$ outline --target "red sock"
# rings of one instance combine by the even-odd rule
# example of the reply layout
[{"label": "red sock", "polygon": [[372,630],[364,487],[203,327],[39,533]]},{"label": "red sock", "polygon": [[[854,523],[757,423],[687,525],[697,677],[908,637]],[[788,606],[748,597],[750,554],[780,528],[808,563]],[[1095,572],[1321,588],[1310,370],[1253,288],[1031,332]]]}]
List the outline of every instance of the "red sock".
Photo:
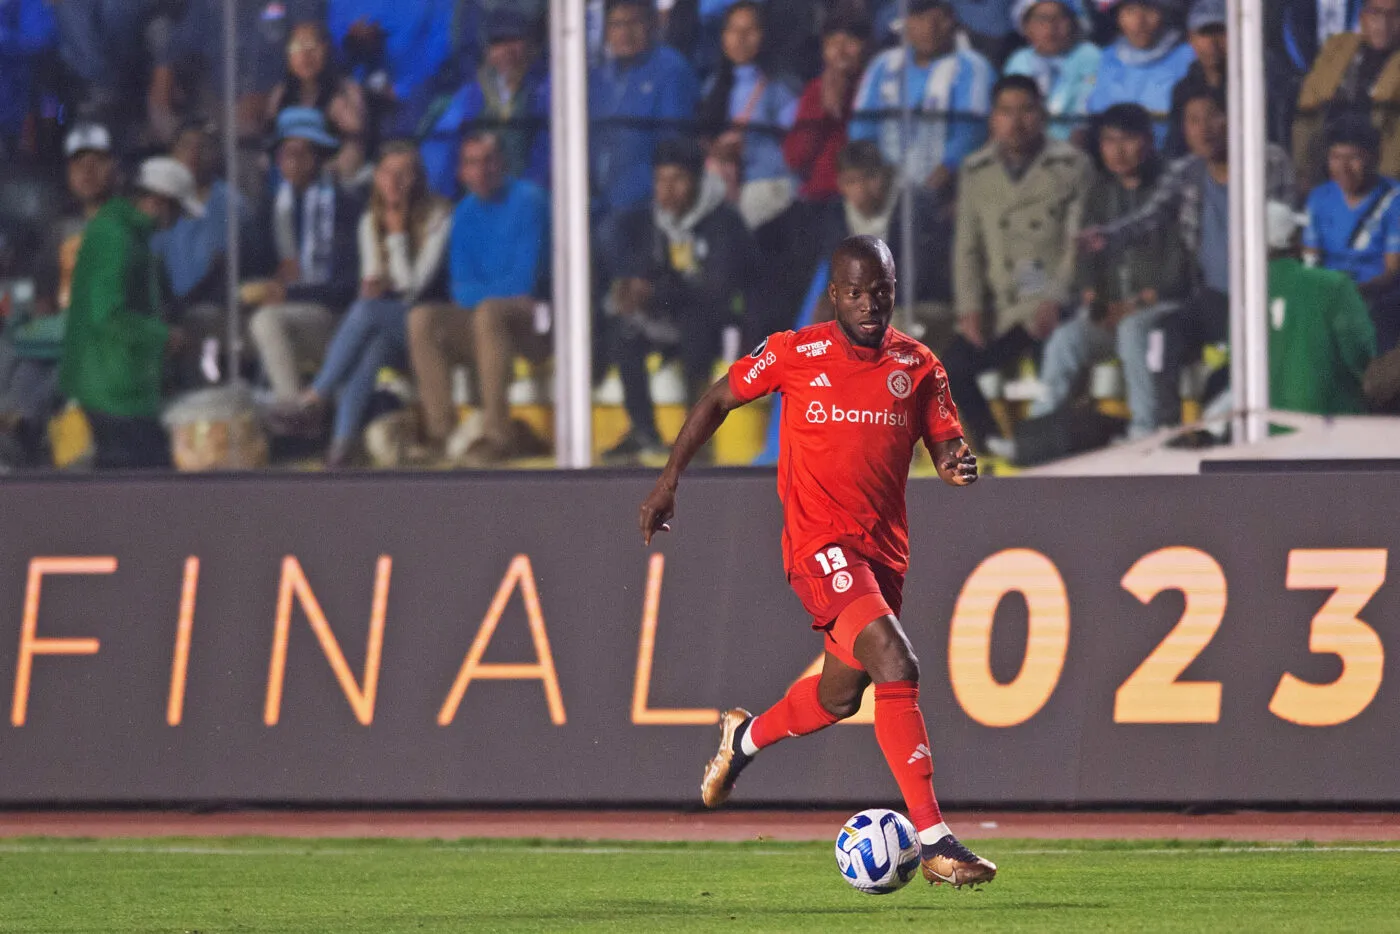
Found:
[{"label": "red sock", "polygon": [[878,743],[899,786],[911,819],[917,830],[922,831],[943,822],[932,784],[933,767],[925,722],[918,705],[918,683],[912,680],[875,684],[875,732]]},{"label": "red sock", "polygon": [[754,718],[749,727],[749,739],[760,749],[785,738],[806,735],[820,730],[837,722],[838,718],[825,709],[820,702],[818,693],[819,675],[814,675],[797,681],[779,702],[766,711]]}]

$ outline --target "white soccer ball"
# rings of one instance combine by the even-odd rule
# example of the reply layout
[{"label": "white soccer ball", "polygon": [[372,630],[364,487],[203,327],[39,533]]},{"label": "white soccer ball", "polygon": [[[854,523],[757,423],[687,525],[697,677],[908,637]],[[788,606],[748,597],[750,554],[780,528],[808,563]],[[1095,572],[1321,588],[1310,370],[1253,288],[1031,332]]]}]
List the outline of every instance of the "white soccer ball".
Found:
[{"label": "white soccer ball", "polygon": [[873,808],[856,813],[843,826],[835,842],[836,861],[843,878],[858,891],[874,895],[887,894],[898,890],[908,883],[920,869],[921,846],[915,827],[903,814],[881,808]]}]

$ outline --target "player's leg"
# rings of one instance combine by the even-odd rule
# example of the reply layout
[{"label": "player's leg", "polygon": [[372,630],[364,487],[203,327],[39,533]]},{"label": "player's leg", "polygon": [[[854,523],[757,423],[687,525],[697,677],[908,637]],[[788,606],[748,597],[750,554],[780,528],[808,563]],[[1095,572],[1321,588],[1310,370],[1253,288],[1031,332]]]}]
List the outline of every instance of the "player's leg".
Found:
[{"label": "player's leg", "polygon": [[702,799],[707,807],[717,807],[726,800],[739,775],[759,751],[783,739],[814,733],[856,713],[869,679],[865,672],[827,651],[821,674],[809,676],[794,683],[778,702],[756,717],[743,708],[733,708],[722,715],[722,732],[719,750],[707,765],[702,782]]},{"label": "player's leg", "polygon": [[[991,881],[997,871],[995,865],[973,854],[957,840],[943,818],[934,792],[932,755],[925,722],[919,704],[919,663],[897,618],[889,613],[863,626],[852,642],[852,652],[875,684],[875,736],[904,798],[908,811],[923,844],[923,872],[929,883],[945,882],[958,886]],[[839,620],[834,634],[841,640],[844,631]]]}]

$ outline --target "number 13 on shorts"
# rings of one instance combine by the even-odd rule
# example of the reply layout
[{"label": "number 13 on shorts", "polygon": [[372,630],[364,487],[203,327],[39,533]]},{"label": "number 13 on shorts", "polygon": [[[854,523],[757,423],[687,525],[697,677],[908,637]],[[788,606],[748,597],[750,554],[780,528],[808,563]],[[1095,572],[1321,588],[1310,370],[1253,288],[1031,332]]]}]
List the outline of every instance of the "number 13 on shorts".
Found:
[{"label": "number 13 on shorts", "polygon": [[821,568],[824,576],[828,576],[836,571],[844,569],[848,566],[848,562],[841,547],[833,546],[816,553],[814,558]]}]

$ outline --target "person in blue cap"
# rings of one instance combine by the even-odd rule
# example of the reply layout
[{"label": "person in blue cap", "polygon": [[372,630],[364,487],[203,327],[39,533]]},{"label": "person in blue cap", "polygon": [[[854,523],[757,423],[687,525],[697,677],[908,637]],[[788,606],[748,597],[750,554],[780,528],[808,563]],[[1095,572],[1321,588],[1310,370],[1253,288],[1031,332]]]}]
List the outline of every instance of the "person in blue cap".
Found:
[{"label": "person in blue cap", "polygon": [[244,283],[241,292],[244,303],[255,307],[248,329],[275,399],[284,402],[297,400],[305,365],[319,365],[339,316],[355,297],[358,282],[357,229],[364,206],[363,200],[340,185],[326,166],[339,147],[339,141],[328,131],[324,115],[316,108],[294,107],[283,110],[277,120],[275,160],[282,179],[275,194],[270,233],[276,250],[277,266],[273,277]]},{"label": "person in blue cap", "polygon": [[432,190],[443,197],[456,198],[460,193],[457,158],[462,137],[475,128],[492,130],[502,145],[508,175],[527,180],[547,190],[550,182],[549,120],[550,110],[549,74],[539,57],[534,27],[524,15],[505,9],[485,14],[482,29],[486,45],[484,60],[474,77],[449,98],[439,102],[430,112],[419,148]]}]

